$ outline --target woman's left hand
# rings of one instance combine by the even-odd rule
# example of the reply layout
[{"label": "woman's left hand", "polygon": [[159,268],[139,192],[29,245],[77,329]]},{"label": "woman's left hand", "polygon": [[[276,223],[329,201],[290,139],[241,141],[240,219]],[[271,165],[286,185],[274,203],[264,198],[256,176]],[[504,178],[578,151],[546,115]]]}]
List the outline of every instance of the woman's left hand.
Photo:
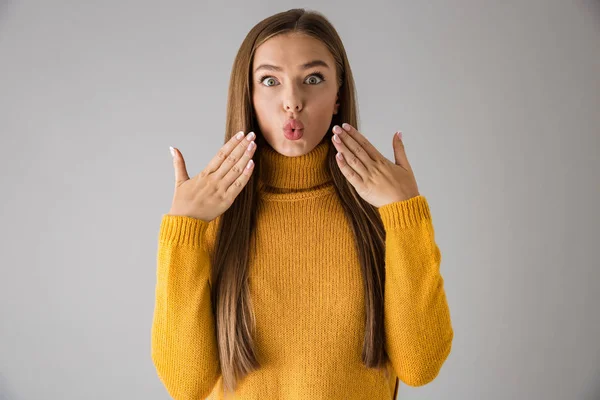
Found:
[{"label": "woman's left hand", "polygon": [[344,123],[341,128],[336,124],[332,130],[342,142],[336,142],[335,135],[332,142],[338,152],[343,155],[343,161],[336,157],[337,162],[343,174],[354,187],[359,195],[367,202],[378,208],[394,202],[406,200],[420,195],[414,175],[407,158],[402,140],[395,133],[393,141],[395,164],[382,155],[361,133],[349,124]]}]

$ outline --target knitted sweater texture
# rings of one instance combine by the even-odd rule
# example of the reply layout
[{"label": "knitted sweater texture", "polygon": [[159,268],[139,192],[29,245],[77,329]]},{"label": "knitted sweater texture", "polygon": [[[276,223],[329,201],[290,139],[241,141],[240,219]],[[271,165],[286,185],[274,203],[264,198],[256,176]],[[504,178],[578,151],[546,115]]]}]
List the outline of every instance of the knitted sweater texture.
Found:
[{"label": "knitted sweater texture", "polygon": [[[330,142],[326,139],[308,153],[298,157],[286,157],[266,145],[258,155],[262,163],[256,228],[251,245],[248,282],[252,308],[256,320],[255,347],[261,368],[239,380],[234,399],[303,400],[389,400],[393,398],[399,381],[411,386],[422,386],[432,381],[439,373],[451,350],[453,331],[440,268],[441,254],[435,241],[431,215],[426,198],[421,195],[377,208],[385,230],[385,267],[384,324],[386,349],[391,361],[384,369],[367,368],[361,361],[365,328],[365,303],[362,274],[353,234],[346,218],[326,163]],[[157,279],[151,337],[151,356],[158,375],[169,394],[176,400],[224,399],[222,380],[210,294],[211,280],[211,257],[216,238],[218,218],[209,222],[190,217],[163,214],[158,236]]]}]

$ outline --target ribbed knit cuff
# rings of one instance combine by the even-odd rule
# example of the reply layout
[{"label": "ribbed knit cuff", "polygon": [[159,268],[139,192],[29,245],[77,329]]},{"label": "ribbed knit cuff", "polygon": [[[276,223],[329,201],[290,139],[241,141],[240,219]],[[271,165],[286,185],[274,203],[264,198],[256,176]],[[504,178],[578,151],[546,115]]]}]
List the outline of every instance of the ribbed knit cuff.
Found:
[{"label": "ribbed knit cuff", "polygon": [[209,222],[196,218],[184,216],[177,216],[164,214],[161,223],[159,233],[159,241],[165,243],[177,245],[185,245],[187,246],[198,247],[202,246],[202,238],[209,224]]},{"label": "ribbed knit cuff", "polygon": [[385,230],[400,229],[404,229],[416,225],[426,219],[432,220],[427,200],[423,195],[420,195],[406,200],[390,203],[378,208],[378,211],[384,225]]}]

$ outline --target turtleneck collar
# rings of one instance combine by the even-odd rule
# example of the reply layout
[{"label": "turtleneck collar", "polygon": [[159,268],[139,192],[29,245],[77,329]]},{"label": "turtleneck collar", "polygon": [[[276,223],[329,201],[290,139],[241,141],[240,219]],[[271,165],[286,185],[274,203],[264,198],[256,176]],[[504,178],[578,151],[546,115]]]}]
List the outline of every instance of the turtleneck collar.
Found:
[{"label": "turtleneck collar", "polygon": [[332,177],[327,165],[327,156],[330,145],[329,140],[326,138],[308,153],[304,155],[294,157],[290,157],[280,154],[269,145],[264,145],[260,152],[261,171],[259,179],[265,186],[266,191],[285,192],[303,191],[323,185],[332,181]]}]

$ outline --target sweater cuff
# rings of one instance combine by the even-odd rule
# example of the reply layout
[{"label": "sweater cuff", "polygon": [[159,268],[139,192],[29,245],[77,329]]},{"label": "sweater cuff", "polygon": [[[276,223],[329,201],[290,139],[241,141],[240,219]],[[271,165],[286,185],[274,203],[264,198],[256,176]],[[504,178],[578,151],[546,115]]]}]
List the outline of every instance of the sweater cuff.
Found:
[{"label": "sweater cuff", "polygon": [[387,231],[395,229],[405,229],[417,225],[425,220],[431,220],[431,215],[428,203],[426,199],[422,194],[409,199],[395,202],[382,206],[377,209],[382,220],[385,230]]},{"label": "sweater cuff", "polygon": [[184,245],[194,247],[202,247],[202,242],[203,236],[210,222],[195,218],[186,216],[179,216],[164,214],[161,223],[159,233],[159,241],[165,243],[176,245]]}]

